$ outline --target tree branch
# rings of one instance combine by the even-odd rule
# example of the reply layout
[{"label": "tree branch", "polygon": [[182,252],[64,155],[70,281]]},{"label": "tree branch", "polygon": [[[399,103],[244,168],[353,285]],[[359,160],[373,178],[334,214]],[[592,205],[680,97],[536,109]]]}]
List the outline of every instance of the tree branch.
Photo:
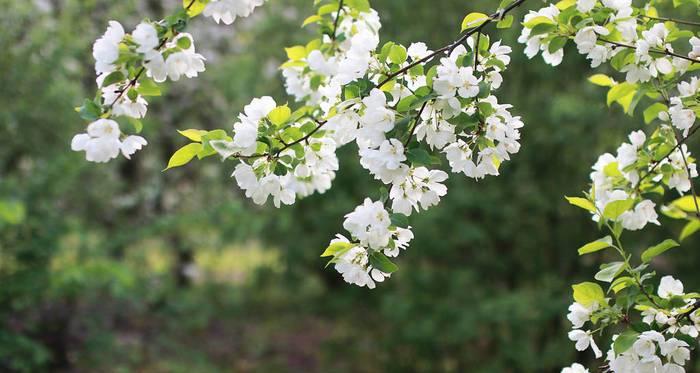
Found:
[{"label": "tree branch", "polygon": [[[681,55],[676,53],[665,50],[650,49],[649,52],[650,53],[660,54],[679,58],[695,63],[700,63],[700,60]],[[612,41],[602,38],[598,38],[598,40],[612,45],[633,49],[637,49],[635,46],[618,42]]]},{"label": "tree branch", "polygon": [[648,19],[674,23],[700,27],[700,23],[696,22],[689,21],[663,17],[655,17],[644,15],[639,15],[640,18],[644,18]]},{"label": "tree branch", "polygon": [[644,180],[654,172],[656,168],[660,165],[660,163],[667,159],[679,148],[694,134],[700,129],[700,126],[694,126],[688,134],[688,135],[681,139],[677,143],[665,156],[658,160],[652,163],[652,165],[647,173],[642,176],[637,183],[634,189],[638,189],[642,182]]},{"label": "tree branch", "polygon": [[500,19],[509,12],[523,4],[527,0],[516,0],[508,6],[489,16],[483,24],[466,32],[465,34],[455,41],[445,46],[440,48],[427,56],[420,59],[397,71],[388,75],[385,79],[378,83],[377,88],[381,88],[385,84],[408,71],[417,65],[425,63],[431,60],[436,56],[442,53],[450,51],[466,41],[473,34],[481,31],[486,26],[496,20]]}]

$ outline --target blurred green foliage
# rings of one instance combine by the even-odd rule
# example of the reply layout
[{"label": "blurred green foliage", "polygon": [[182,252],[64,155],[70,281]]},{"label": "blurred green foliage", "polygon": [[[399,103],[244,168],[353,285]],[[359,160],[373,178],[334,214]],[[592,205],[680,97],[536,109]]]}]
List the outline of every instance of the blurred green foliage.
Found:
[{"label": "blurred green foliage", "polygon": [[[367,195],[378,198],[377,185],[359,166],[354,148],[342,149],[342,167],[332,191],[281,209],[255,207],[244,199],[229,176],[233,165],[214,162],[161,173],[171,153],[185,141],[174,130],[229,128],[236,113],[253,97],[267,94],[281,100],[285,97],[276,67],[284,57],[283,47],[305,41],[312,31],[297,27],[311,10],[310,0],[271,0],[251,18],[228,27],[197,18],[190,29],[210,63],[202,78],[169,85],[164,97],[151,101],[145,132],[151,144],[130,162],[121,159],[106,165],[89,164],[69,149],[70,137],[81,129],[81,122],[72,108],[94,89],[91,44],[112,18],[131,29],[144,14],[156,19],[180,4],[176,1],[37,0],[4,2],[0,16],[0,242],[0,371],[171,372],[532,372],[555,371],[574,360],[586,361],[588,355],[577,356],[566,336],[565,310],[570,301],[570,284],[588,277],[596,270],[596,257],[577,258],[576,247],[599,236],[589,218],[562,199],[586,188],[590,166],[598,154],[610,150],[643,121],[605,107],[603,91],[585,82],[591,72],[586,62],[571,49],[563,65],[556,69],[526,59],[515,39],[520,29],[490,32],[515,48],[499,101],[512,103],[525,122],[522,151],[502,169],[502,176],[477,183],[454,175],[449,182],[450,193],[438,207],[412,219],[416,239],[399,262],[401,270],[388,282],[371,291],[346,285],[317,255],[342,225],[342,217]],[[423,41],[436,48],[454,38],[463,14],[473,11],[492,11],[493,1],[373,1],[383,20],[384,40]],[[691,240],[657,266],[660,272],[677,272],[689,288],[698,288],[700,277],[693,265],[698,259]],[[640,248],[669,232],[650,232],[635,237]]]}]

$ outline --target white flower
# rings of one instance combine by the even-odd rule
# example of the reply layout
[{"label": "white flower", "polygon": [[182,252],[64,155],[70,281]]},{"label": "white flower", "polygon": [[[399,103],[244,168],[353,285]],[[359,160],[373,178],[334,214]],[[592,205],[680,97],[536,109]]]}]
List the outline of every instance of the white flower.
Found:
[{"label": "white flower", "polygon": [[668,340],[660,344],[660,350],[661,354],[669,359],[669,361],[677,364],[681,366],[685,364],[685,361],[690,359],[690,355],[689,346],[686,342],[679,340],[675,338],[671,338]]},{"label": "white flower", "polygon": [[366,286],[371,289],[375,288],[375,283],[367,270],[367,266],[369,261],[369,257],[365,248],[359,246],[355,246],[342,255],[338,257],[334,268],[342,275],[344,280],[350,284],[354,284],[361,287]]},{"label": "white flower", "polygon": [[585,13],[589,12],[595,7],[597,0],[577,0],[577,10],[580,12]]},{"label": "white flower", "polygon": [[177,46],[177,41],[182,38],[189,38],[191,42],[190,48],[176,52],[168,56],[165,62],[165,66],[168,77],[174,81],[178,81],[183,74],[190,79],[199,75],[197,74],[206,70],[204,64],[205,58],[199,54],[195,52],[192,36],[187,33],[180,33],[172,42],[168,43],[169,47]]},{"label": "white flower", "polygon": [[167,79],[168,75],[168,69],[162,54],[156,51],[152,51],[145,54],[144,65],[146,69],[147,76],[153,78],[154,81],[159,83],[163,82]]},{"label": "white flower", "polygon": [[676,364],[670,363],[666,363],[663,367],[662,373],[685,373],[685,369],[682,367]]},{"label": "white flower", "polygon": [[479,82],[481,81],[474,76],[474,71],[472,67],[461,67],[456,64],[457,59],[462,55],[466,54],[466,50],[462,45],[453,51],[449,57],[441,59],[437,69],[437,75],[434,80],[433,87],[436,92],[443,98],[447,98],[454,97],[456,93],[463,98],[469,98],[476,97],[479,92]]},{"label": "white flower", "polygon": [[619,219],[624,229],[631,230],[639,230],[645,227],[647,223],[652,223],[657,225],[661,225],[658,221],[658,216],[655,210],[655,204],[649,200],[644,200],[635,206],[634,210],[627,211],[620,215]]},{"label": "white flower", "polygon": [[117,121],[106,119],[100,119],[88,125],[87,133],[75,135],[72,140],[71,147],[73,151],[86,151],[86,160],[93,162],[103,163],[117,157],[121,148],[121,143],[119,138],[121,134]]},{"label": "white flower", "polygon": [[424,58],[431,54],[433,51],[429,50],[426,44],[422,42],[412,43],[407,49],[407,55],[414,61]]},{"label": "white flower", "polygon": [[577,329],[582,327],[590,318],[591,313],[598,309],[598,305],[596,301],[588,307],[585,306],[577,302],[572,303],[568,308],[569,312],[567,318],[572,324],[573,328]]},{"label": "white flower", "polygon": [[690,129],[693,125],[696,119],[696,113],[691,109],[684,108],[684,107],[680,99],[675,97],[671,99],[671,105],[668,111],[673,126],[684,132],[683,133],[683,136],[687,136]]},{"label": "white flower", "polygon": [[146,53],[151,51],[155,49],[160,43],[156,30],[150,23],[142,22],[135,29],[132,33],[133,40],[140,46],[137,48],[137,52],[142,53]]},{"label": "white flower", "polygon": [[130,159],[130,156],[134,154],[138,150],[142,149],[142,147],[147,145],[147,141],[143,137],[139,136],[131,135],[123,140],[120,148],[122,153],[125,158]]},{"label": "white flower", "polygon": [[568,333],[569,340],[576,342],[575,346],[578,351],[585,351],[590,346],[594,353],[596,358],[602,357],[602,352],[600,351],[593,338],[589,331],[573,330]]},{"label": "white flower", "polygon": [[96,60],[95,69],[98,74],[107,73],[114,71],[114,67],[113,63],[119,58],[119,45],[124,36],[124,30],[120,23],[115,21],[109,21],[109,25],[107,30],[103,36],[95,41],[93,45],[93,56]]},{"label": "white flower", "polygon": [[204,15],[208,17],[212,17],[217,23],[222,22],[227,25],[229,25],[233,23],[237,17],[247,17],[253,12],[254,8],[263,4],[264,0],[213,0],[207,4],[207,5],[203,12]]},{"label": "white flower", "polygon": [[679,280],[675,279],[671,276],[665,276],[661,278],[659,287],[658,288],[658,296],[665,299],[669,299],[674,296],[682,296],[684,293],[684,288],[682,282]]},{"label": "white flower", "polygon": [[584,367],[583,365],[577,363],[573,363],[570,367],[563,368],[561,372],[562,373],[589,373],[589,370]]},{"label": "white flower", "polygon": [[646,358],[650,357],[655,356],[656,350],[656,343],[663,343],[665,340],[662,334],[658,332],[654,331],[647,331],[642,333],[634,343],[632,347],[633,351],[642,358]]},{"label": "white flower", "polygon": [[691,45],[692,51],[687,55],[691,58],[700,58],[700,38],[694,36],[690,38],[689,42]]},{"label": "white flower", "polygon": [[367,245],[372,248],[379,249],[386,247],[391,237],[391,235],[388,229],[391,224],[388,212],[384,208],[383,204],[380,201],[374,202],[367,197],[362,205],[356,207],[354,211],[346,215],[343,226],[354,238],[358,239],[363,246]]}]

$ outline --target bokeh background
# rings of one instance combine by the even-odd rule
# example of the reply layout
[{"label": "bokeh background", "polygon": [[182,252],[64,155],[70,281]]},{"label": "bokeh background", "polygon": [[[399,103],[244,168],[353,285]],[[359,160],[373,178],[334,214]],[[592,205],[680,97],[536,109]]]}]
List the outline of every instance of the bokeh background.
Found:
[{"label": "bokeh background", "polygon": [[[244,198],[229,176],[234,164],[212,160],[161,173],[171,153],[186,142],[175,129],[230,129],[237,112],[255,96],[271,95],[281,102],[286,100],[277,67],[284,59],[283,47],[305,42],[314,31],[297,27],[312,10],[311,0],[271,0],[250,18],[226,27],[198,17],[189,27],[209,64],[200,78],[169,84],[163,97],[151,99],[144,132],[150,144],[129,162],[121,158],[106,165],[91,164],[69,149],[70,140],[84,125],[72,108],[95,93],[91,43],[103,33],[107,20],[118,19],[131,30],[145,14],[156,20],[181,4],[176,0],[0,0],[0,293],[0,372],[553,372],[574,361],[589,362],[590,354],[578,354],[566,337],[570,284],[593,277],[604,253],[578,259],[575,249],[600,235],[584,212],[568,205],[562,196],[578,194],[587,187],[589,169],[599,153],[612,150],[642,121],[605,106],[604,90],[587,83],[589,65],[569,45],[564,64],[554,70],[539,60],[528,61],[515,41],[520,29],[488,31],[515,48],[498,100],[512,103],[525,122],[522,151],[502,168],[502,176],[477,182],[455,175],[449,181],[450,192],[439,206],[412,219],[416,239],[398,261],[401,271],[373,291],[346,285],[318,256],[335,233],[341,231],[343,216],[367,196],[378,198],[378,185],[359,166],[355,148],[341,149],[342,165],[332,191],[280,209],[256,206]],[[383,40],[424,41],[436,48],[454,39],[463,15],[471,11],[492,11],[495,1],[425,0],[373,1],[383,18]],[[689,288],[699,288],[697,241],[689,238],[681,249],[655,262],[659,273],[677,273]],[[665,227],[628,237],[639,249],[681,229],[671,221]],[[524,7],[539,7],[542,2],[535,0]]]}]

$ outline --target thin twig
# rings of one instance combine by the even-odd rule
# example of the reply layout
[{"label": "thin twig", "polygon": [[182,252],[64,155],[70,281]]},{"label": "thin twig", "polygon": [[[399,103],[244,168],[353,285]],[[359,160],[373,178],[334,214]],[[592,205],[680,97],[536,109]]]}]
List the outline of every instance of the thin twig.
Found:
[{"label": "thin twig", "polygon": [[474,51],[475,49],[474,64],[474,71],[476,72],[478,66],[479,60],[479,45],[481,36],[481,32],[477,32],[476,42],[475,44]]},{"label": "thin twig", "polygon": [[385,84],[397,77],[405,73],[417,65],[422,64],[431,60],[438,55],[445,52],[450,51],[466,41],[473,34],[481,31],[486,26],[496,20],[500,19],[506,14],[524,3],[527,0],[516,0],[508,6],[489,16],[481,25],[466,32],[465,34],[455,41],[435,51],[427,56],[420,59],[393,73],[389,74],[385,79],[378,83],[377,88],[381,88]]},{"label": "thin twig", "polygon": [[635,189],[638,189],[642,182],[655,171],[655,170],[663,161],[667,159],[680,147],[694,134],[700,129],[700,125],[692,128],[688,134],[688,135],[678,141],[676,145],[663,157],[657,161],[653,162],[648,172],[643,175],[636,184]]},{"label": "thin twig", "polygon": [[[649,53],[661,54],[675,57],[679,58],[695,63],[700,63],[700,60],[681,55],[676,53],[665,50],[649,49]],[[636,49],[636,47],[632,45],[622,43],[608,40],[603,38],[598,38],[598,40],[612,45],[633,49]]]},{"label": "thin twig", "polygon": [[[119,91],[119,93],[112,103],[107,106],[107,110],[111,110],[116,103],[123,97],[125,93],[129,91],[138,81],[145,71],[145,67],[142,66],[137,72],[134,78],[129,81],[126,86]],[[165,37],[156,48],[156,50],[159,50],[168,42],[169,38]],[[187,7],[184,7],[186,11],[190,9],[194,4],[197,0],[191,0]],[[177,36],[176,32],[173,36]]]},{"label": "thin twig", "polygon": [[407,138],[405,141],[404,145],[405,149],[409,144],[418,125],[422,115],[429,101],[425,101],[427,102],[424,102],[419,111],[415,119],[413,126],[412,126]]},{"label": "thin twig", "polygon": [[331,38],[332,40],[336,40],[337,36],[338,35],[336,35],[340,17],[341,12],[343,8],[343,0],[339,0],[339,4],[334,23],[333,34],[332,32]]},{"label": "thin twig", "polygon": [[700,23],[696,22],[689,21],[663,17],[655,17],[644,15],[639,15],[639,17],[653,20],[673,22],[674,23],[700,27]]}]

